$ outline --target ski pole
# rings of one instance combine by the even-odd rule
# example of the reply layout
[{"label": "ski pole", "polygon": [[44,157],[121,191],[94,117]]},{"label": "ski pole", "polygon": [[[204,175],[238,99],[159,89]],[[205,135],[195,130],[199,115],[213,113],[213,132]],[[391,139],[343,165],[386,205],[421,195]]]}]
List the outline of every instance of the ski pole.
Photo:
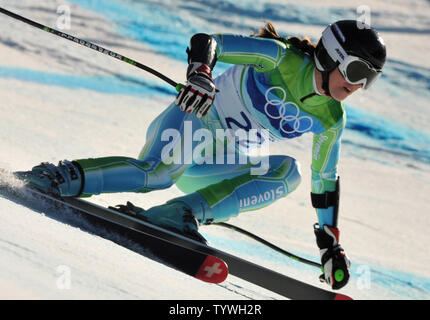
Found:
[{"label": "ski pole", "polygon": [[34,21],[19,15],[0,7],[0,12],[8,16],[30,25],[34,27],[50,33],[54,35],[81,45],[122,61],[148,72],[161,79],[169,84],[174,87],[179,92],[183,85],[174,81],[166,76],[155,70],[134,60],[90,42],[65,33],[46,26]]},{"label": "ski pole", "polygon": [[238,232],[247,236],[259,242],[280,253],[286,256],[299,262],[319,268],[321,268],[321,264],[315,262],[298,256],[287,251],[271,243],[248,231],[236,226],[224,222],[221,222],[217,223],[212,223],[215,225],[221,226]]}]

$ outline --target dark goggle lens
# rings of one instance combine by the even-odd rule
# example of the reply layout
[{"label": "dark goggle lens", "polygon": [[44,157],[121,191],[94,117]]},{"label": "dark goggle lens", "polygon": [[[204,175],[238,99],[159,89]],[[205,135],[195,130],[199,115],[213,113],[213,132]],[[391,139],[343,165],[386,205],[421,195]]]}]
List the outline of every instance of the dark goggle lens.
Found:
[{"label": "dark goggle lens", "polygon": [[349,63],[346,69],[346,75],[348,80],[353,83],[356,83],[363,79],[366,79],[366,83],[365,88],[368,88],[380,74],[381,73],[374,70],[369,68],[369,67],[366,63],[362,61],[357,60]]}]

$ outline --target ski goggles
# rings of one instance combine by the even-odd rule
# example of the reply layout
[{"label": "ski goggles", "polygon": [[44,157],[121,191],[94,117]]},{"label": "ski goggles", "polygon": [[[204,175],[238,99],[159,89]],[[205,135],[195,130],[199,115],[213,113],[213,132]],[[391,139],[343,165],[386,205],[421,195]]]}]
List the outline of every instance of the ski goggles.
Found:
[{"label": "ski goggles", "polygon": [[344,77],[347,82],[354,85],[357,84],[362,84],[364,89],[368,89],[382,73],[382,71],[376,69],[371,66],[364,60],[360,58],[354,56],[348,55],[338,66],[339,70]]}]

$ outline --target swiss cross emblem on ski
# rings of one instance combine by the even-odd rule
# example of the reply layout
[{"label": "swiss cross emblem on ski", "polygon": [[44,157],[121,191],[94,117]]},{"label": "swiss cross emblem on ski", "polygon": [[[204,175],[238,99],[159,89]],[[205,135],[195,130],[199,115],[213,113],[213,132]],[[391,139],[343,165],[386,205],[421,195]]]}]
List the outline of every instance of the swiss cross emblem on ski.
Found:
[{"label": "swiss cross emblem on ski", "polygon": [[206,282],[214,283],[218,283],[223,282],[226,278],[228,274],[228,267],[224,261],[216,257],[208,255],[205,260],[196,274],[196,278],[197,278]]}]

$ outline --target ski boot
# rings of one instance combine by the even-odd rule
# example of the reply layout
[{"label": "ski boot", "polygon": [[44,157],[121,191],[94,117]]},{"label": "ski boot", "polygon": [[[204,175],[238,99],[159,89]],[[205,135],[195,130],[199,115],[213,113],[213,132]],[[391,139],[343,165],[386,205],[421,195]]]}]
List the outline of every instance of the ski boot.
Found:
[{"label": "ski boot", "polygon": [[65,160],[59,162],[58,166],[46,162],[32,168],[32,171],[24,171],[14,172],[14,175],[18,178],[26,182],[31,186],[43,192],[66,197],[78,196],[82,190],[82,174],[79,165],[76,163]]},{"label": "ski boot", "polygon": [[146,210],[136,206],[129,202],[125,205],[119,205],[109,208],[134,217],[185,236],[203,243],[207,244],[206,240],[198,231],[198,225],[203,222],[205,222],[205,217],[210,212],[210,208],[199,193],[195,193],[179,198],[173,199],[162,205],[156,206]]}]

